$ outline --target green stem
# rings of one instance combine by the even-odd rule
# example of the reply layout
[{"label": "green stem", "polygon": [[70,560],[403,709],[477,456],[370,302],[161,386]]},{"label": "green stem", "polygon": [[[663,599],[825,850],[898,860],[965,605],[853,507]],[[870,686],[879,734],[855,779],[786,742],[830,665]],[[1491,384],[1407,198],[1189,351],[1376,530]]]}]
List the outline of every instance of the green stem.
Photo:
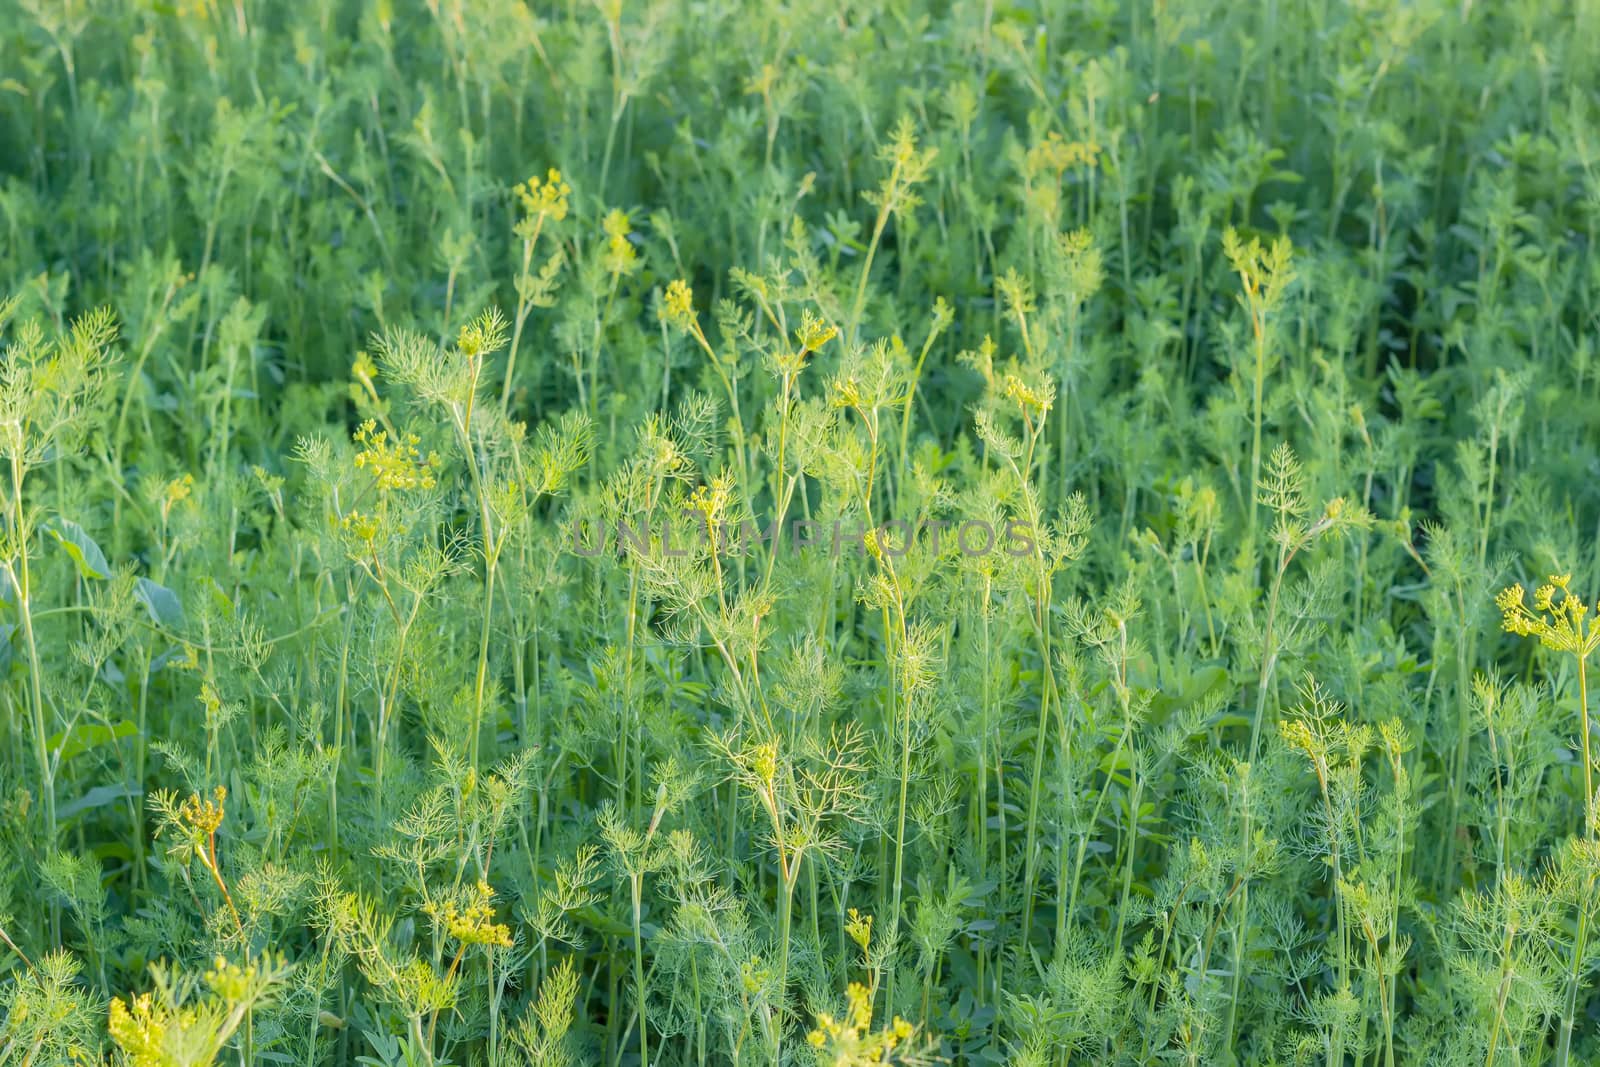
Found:
[{"label": "green stem", "polygon": [[42,662],[39,654],[31,607],[32,589],[26,524],[22,491],[25,472],[20,449],[14,449],[11,456],[12,478],[14,490],[12,518],[18,556],[17,568],[10,575],[16,591],[17,609],[29,661],[29,695],[35,746],[45,813],[45,845],[47,852],[55,849],[57,830],[57,819],[54,777],[48,750],[48,731],[42,687]]},{"label": "green stem", "polygon": [[[1594,874],[1585,876],[1583,891],[1579,896],[1578,926],[1568,973],[1564,1008],[1561,1016],[1555,1067],[1567,1067],[1570,1058],[1572,1035],[1576,1017],[1588,931],[1591,903],[1595,882]],[[1577,656],[1585,790],[1584,810],[1585,816],[1585,835],[1592,847],[1596,838],[1596,813],[1594,809],[1593,765],[1591,760],[1590,731],[1586,691],[1586,658],[1581,650]]]},{"label": "green stem", "polygon": [[634,948],[633,965],[639,1026],[640,1067],[649,1067],[649,1050],[647,1034],[645,982],[643,964],[641,923],[642,903],[642,875],[636,874],[631,877],[632,913],[632,929]]}]

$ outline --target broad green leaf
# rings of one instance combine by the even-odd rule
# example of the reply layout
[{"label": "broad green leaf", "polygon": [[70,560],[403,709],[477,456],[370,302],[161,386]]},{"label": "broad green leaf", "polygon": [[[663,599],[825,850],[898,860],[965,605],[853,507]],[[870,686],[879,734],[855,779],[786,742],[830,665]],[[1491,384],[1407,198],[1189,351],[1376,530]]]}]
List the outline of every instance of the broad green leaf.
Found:
[{"label": "broad green leaf", "polygon": [[110,576],[111,568],[99,545],[77,523],[61,518],[56,518],[46,526],[47,531],[63,546],[76,565],[80,575],[87,579],[104,580]]},{"label": "broad green leaf", "polygon": [[96,786],[77,799],[61,807],[58,811],[58,817],[62,820],[67,820],[81,813],[108,805],[121,800],[142,795],[142,790],[126,784]]},{"label": "broad green leaf", "polygon": [[146,608],[152,621],[170,629],[180,628],[184,622],[184,614],[181,602],[174,591],[149,579],[141,577],[136,581],[135,596]]},{"label": "broad green leaf", "polygon": [[131,721],[125,720],[110,725],[99,723],[80,723],[67,732],[59,732],[48,739],[48,746],[52,752],[59,751],[59,758],[63,761],[87,751],[118,740],[136,735],[138,731],[137,725]]}]

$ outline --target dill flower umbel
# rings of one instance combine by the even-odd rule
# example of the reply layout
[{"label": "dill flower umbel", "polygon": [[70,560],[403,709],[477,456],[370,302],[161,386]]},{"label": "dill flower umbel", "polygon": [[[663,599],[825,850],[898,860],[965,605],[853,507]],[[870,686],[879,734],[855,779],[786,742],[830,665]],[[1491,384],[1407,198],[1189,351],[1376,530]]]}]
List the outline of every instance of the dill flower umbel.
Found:
[{"label": "dill flower umbel", "polygon": [[837,1018],[828,1013],[817,1013],[817,1025],[807,1036],[808,1043],[819,1052],[820,1062],[843,1066],[849,1065],[894,1062],[896,1049],[912,1040],[916,1032],[916,1027],[897,1015],[890,1025],[875,1033],[871,1032],[873,1015],[871,994],[866,987],[858,983],[851,983],[846,992],[847,1006],[843,1017]]},{"label": "dill flower umbel", "polygon": [[814,352],[838,335],[838,328],[822,319],[808,308],[803,313],[801,326],[795,334],[803,350]]},{"label": "dill flower umbel", "polygon": [[686,509],[700,515],[703,526],[707,528],[716,526],[724,513],[733,500],[734,486],[732,478],[727,475],[720,475],[708,484],[697,485],[686,502]]},{"label": "dill flower umbel", "polygon": [[560,170],[551,167],[546,178],[542,179],[536,175],[513,187],[526,218],[533,219],[541,216],[556,221],[564,220],[569,210],[571,187],[564,179]]},{"label": "dill flower umbel", "polygon": [[1006,398],[1016,402],[1025,414],[1034,415],[1042,414],[1050,410],[1054,400],[1053,390],[1048,387],[1036,388],[1031,386],[1016,375],[1010,374],[1005,376],[1003,394]]},{"label": "dill flower umbel", "polygon": [[260,973],[256,964],[239,965],[217,955],[212,968],[203,975],[206,984],[219,996],[229,1002],[240,1002],[248,999]]},{"label": "dill flower umbel", "polygon": [[1091,141],[1065,141],[1058,132],[1050,131],[1045,138],[1030,148],[1027,157],[1027,166],[1030,173],[1037,174],[1051,173],[1058,179],[1066,170],[1078,167],[1093,168],[1096,164],[1100,150],[1098,145]]},{"label": "dill flower umbel", "polygon": [[835,379],[830,382],[831,404],[835,407],[859,407],[863,401],[858,380],[852,375]]},{"label": "dill flower umbel", "polygon": [[684,280],[678,279],[670,283],[666,291],[663,305],[665,318],[668,323],[678,329],[687,330],[693,319],[692,290]]},{"label": "dill flower umbel", "polygon": [[168,1062],[164,1050],[166,1022],[157,1014],[151,993],[144,993],[132,997],[126,1002],[121,998],[113,998],[109,1006],[108,1033],[123,1052],[130,1067],[163,1067]]},{"label": "dill flower umbel", "polygon": [[1585,626],[1590,606],[1569,591],[1571,575],[1551,575],[1548,582],[1535,590],[1532,610],[1527,606],[1523,586],[1515,584],[1502,591],[1496,598],[1496,605],[1501,609],[1503,628],[1514,635],[1538,637],[1544,647],[1586,658],[1600,643],[1600,626],[1592,620]]},{"label": "dill flower umbel", "polygon": [[475,899],[463,910],[453,901],[446,901],[443,905],[429,904],[425,909],[463,948],[474,945],[509,948],[513,945],[513,939],[508,925],[494,923],[493,890],[487,883],[480,881],[475,888]]},{"label": "dill flower umbel", "polygon": [[376,539],[382,528],[380,521],[374,516],[360,511],[352,510],[340,519],[340,528],[357,540],[370,546]]},{"label": "dill flower umbel", "polygon": [[182,822],[201,835],[214,835],[225,819],[225,803],[227,796],[227,789],[220,785],[215,788],[212,799],[204,800],[197,794],[193,794],[185,800],[179,810],[179,816]]},{"label": "dill flower umbel", "polygon": [[621,210],[613,209],[603,219],[602,228],[607,237],[607,247],[603,259],[606,272],[613,275],[631,275],[639,268],[638,255],[630,238],[632,232],[629,216]]},{"label": "dill flower umbel", "polygon": [[194,477],[190,474],[185,474],[167,482],[163,488],[160,500],[160,508],[163,521],[167,521],[173,506],[191,497],[194,486]]},{"label": "dill flower umbel", "polygon": [[847,914],[847,921],[845,925],[845,932],[860,948],[863,953],[869,952],[872,934],[873,916],[869,914],[862,914],[857,908],[849,908]]},{"label": "dill flower umbel", "polygon": [[355,458],[355,466],[372,474],[381,491],[431,489],[436,485],[435,474],[441,463],[437,453],[429,453],[425,458],[419,450],[420,438],[414,434],[406,434],[391,442],[387,431],[378,429],[374,420],[368,419],[354,433],[354,441],[364,447]]}]

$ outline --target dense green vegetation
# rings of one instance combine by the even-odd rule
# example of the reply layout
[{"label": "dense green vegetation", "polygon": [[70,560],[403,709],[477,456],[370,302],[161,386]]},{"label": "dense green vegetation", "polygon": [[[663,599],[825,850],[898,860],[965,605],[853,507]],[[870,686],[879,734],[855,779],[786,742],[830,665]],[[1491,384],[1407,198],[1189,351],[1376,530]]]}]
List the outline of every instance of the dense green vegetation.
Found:
[{"label": "dense green vegetation", "polygon": [[658,1064],[1569,1064],[1600,1059],[1600,847],[1588,700],[1600,534],[1600,9],[1592,0],[1064,3],[408,0],[0,0],[0,927],[0,1063],[467,1065]]}]

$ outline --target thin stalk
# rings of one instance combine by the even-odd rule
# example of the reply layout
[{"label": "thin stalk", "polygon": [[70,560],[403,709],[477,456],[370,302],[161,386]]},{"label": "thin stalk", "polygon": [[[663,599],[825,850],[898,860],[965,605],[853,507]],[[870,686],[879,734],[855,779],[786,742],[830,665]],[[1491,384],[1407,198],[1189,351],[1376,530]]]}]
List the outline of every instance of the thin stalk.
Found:
[{"label": "thin stalk", "polygon": [[[48,750],[48,732],[42,688],[42,662],[39,653],[31,606],[32,587],[26,523],[22,490],[25,474],[21,448],[13,448],[11,457],[12,479],[14,490],[12,520],[18,556],[16,569],[7,566],[16,595],[19,624],[23,631],[29,666],[29,696],[36,757],[39,769],[41,790],[45,813],[45,848],[53,850],[56,844],[57,818],[53,768]],[[53,918],[58,914],[52,907]]]},{"label": "thin stalk", "polygon": [[[1578,926],[1567,977],[1567,985],[1558,1037],[1556,1067],[1567,1067],[1570,1058],[1572,1034],[1576,1018],[1588,932],[1591,901],[1595,885],[1595,876],[1591,873],[1585,878],[1582,892],[1579,896]],[[1592,847],[1596,841],[1596,818],[1586,680],[1586,658],[1581,650],[1576,657],[1577,662],[1583,761],[1584,765],[1586,838]]]},{"label": "thin stalk", "polygon": [[[894,199],[892,193],[885,196],[874,224],[874,229],[863,262],[845,333],[846,343],[852,345],[857,342],[859,321],[865,303],[867,286],[876,252],[890,215]],[[900,167],[897,161],[890,179],[891,192],[899,178]]]},{"label": "thin stalk", "polygon": [[637,1009],[639,1021],[639,1046],[641,1067],[649,1067],[649,1049],[647,1033],[645,979],[643,967],[642,936],[642,874],[636,873],[630,877],[632,912],[632,932],[634,952],[633,966]]}]

